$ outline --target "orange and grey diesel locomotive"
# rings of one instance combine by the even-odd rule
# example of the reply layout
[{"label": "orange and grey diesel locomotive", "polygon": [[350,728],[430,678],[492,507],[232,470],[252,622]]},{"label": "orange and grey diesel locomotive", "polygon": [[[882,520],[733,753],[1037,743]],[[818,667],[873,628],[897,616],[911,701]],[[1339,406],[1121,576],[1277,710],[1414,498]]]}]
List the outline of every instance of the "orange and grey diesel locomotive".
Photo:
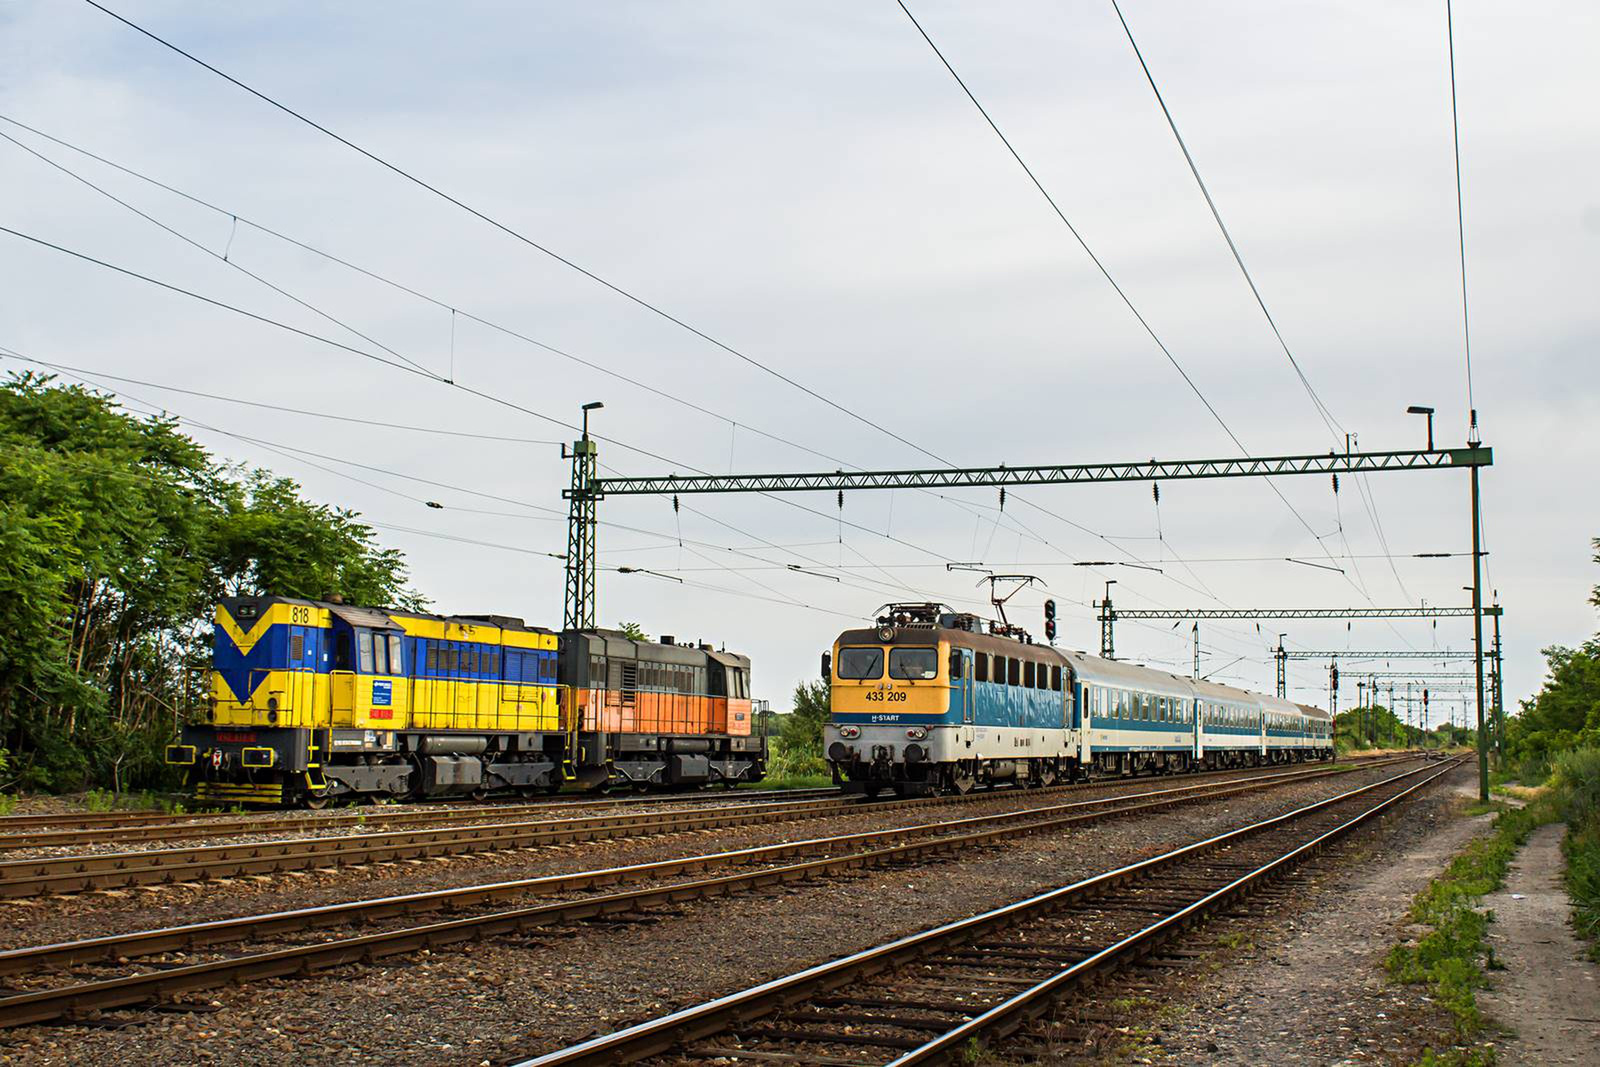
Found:
[{"label": "orange and grey diesel locomotive", "polygon": [[681,787],[760,780],[765,766],[765,738],[752,732],[749,658],[703,646],[636,640],[612,630],[552,632],[503,615],[448,616],[270,596],[227,598],[216,607],[210,694],[203,722],[185,725],[179,742],[167,748],[167,762],[184,766],[197,799],[210,802],[317,805],[336,797],[421,797],[513,791],[525,794],[556,791],[570,781],[586,786]]},{"label": "orange and grey diesel locomotive", "polygon": [[936,604],[889,604],[873,628],[844,631],[823,660],[823,676],[831,682],[831,716],[824,733],[824,751],[836,782],[853,791],[874,794],[888,788],[900,793],[960,792],[1001,782],[1035,786],[1094,775],[1133,775],[1327,759],[1334,757],[1331,721],[1323,710],[1171,673],[1032,643],[1024,632]]}]

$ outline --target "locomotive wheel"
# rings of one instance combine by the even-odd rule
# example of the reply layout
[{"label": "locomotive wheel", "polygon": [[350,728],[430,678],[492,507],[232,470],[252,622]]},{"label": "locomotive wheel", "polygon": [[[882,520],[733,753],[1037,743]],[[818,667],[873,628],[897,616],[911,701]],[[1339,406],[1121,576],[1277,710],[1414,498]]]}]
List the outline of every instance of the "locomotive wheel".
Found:
[{"label": "locomotive wheel", "polygon": [[311,810],[320,810],[326,807],[329,802],[329,797],[324,793],[308,793],[303,798],[302,803],[305,808]]}]

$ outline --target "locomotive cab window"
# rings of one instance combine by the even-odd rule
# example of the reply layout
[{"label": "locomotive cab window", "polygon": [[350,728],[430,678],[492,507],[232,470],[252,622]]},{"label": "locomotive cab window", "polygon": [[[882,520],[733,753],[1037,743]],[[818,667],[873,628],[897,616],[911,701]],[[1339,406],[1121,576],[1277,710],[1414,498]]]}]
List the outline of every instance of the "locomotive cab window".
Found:
[{"label": "locomotive cab window", "polygon": [[1051,666],[1051,681],[1050,688],[1054,691],[1060,691],[1062,687],[1061,667],[1057,666]]},{"label": "locomotive cab window", "polygon": [[837,665],[838,676],[842,679],[857,680],[882,678],[884,654],[882,648],[862,647],[847,647],[840,649]]},{"label": "locomotive cab window", "polygon": [[938,663],[937,649],[930,647],[895,647],[889,651],[889,674],[891,678],[911,680],[929,680],[937,677]]},{"label": "locomotive cab window", "polygon": [[357,636],[357,642],[358,670],[362,673],[371,673],[373,669],[373,656],[372,635],[370,631],[360,631]]},{"label": "locomotive cab window", "polygon": [[388,637],[389,657],[389,673],[395,675],[405,675],[402,647],[402,637],[391,633]]}]

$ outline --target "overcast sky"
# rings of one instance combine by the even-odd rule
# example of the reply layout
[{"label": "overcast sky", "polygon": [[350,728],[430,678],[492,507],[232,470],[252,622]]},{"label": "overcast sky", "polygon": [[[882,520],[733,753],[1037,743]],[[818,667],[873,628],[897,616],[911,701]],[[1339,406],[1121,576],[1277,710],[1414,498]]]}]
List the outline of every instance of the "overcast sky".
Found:
[{"label": "overcast sky", "polygon": [[[206,209],[1,121],[12,136],[197,242],[187,243],[6,141],[0,141],[0,224],[394,361],[386,349],[437,374],[562,421],[597,399],[602,464],[625,473],[798,470],[1043,463],[1231,456],[1238,452],[892,2],[192,4],[110,0],[127,17],[847,410],[857,419],[647,311],[80,3],[0,0],[0,113],[216,205]],[[836,634],[890,600],[936,597],[972,610],[985,598],[958,561],[1042,578],[1011,606],[1038,634],[1043,596],[1061,604],[1063,646],[1098,647],[1091,602],[1111,577],[1119,607],[1466,604],[1471,558],[1415,559],[1470,548],[1466,475],[1398,472],[1332,487],[1327,477],[1257,481],[1168,482],[1066,487],[1016,492],[893,493],[757,497],[617,498],[602,503],[601,562],[681,576],[601,574],[600,621],[723,643],[755,657],[755,691],[781,709]],[[1281,332],[1338,425],[1370,450],[1421,446],[1424,429],[1407,404],[1435,405],[1440,443],[1460,444],[1467,426],[1444,4],[1127,2],[1123,10]],[[295,477],[311,497],[357,510],[407,555],[414,585],[442,612],[497,612],[559,627],[564,539],[561,426],[0,233],[0,347],[81,369],[135,407],[172,410],[215,453]],[[1599,395],[1600,11],[1591,4],[1465,2],[1455,12],[1475,398],[1496,465],[1483,476],[1489,578],[1504,604],[1508,700],[1538,687],[1542,646],[1592,635]],[[921,0],[912,9],[1222,419],[1254,454],[1320,453],[1334,444],[1229,255],[1108,2],[962,4]],[[1203,673],[1269,691],[1278,632],[1296,649],[1468,649],[1470,620],[1202,625]],[[1189,673],[1189,625],[1122,623],[1117,653]],[[168,392],[161,385],[377,421],[367,427]],[[266,234],[255,223],[411,287],[428,302]],[[1326,704],[1326,668],[1293,664],[1294,697]],[[235,263],[340,322],[324,318],[229,265]],[[417,427],[518,439],[493,441],[415,432]],[[466,317],[470,315],[577,357],[589,366]],[[1157,568],[1072,566],[1109,559]],[[1341,707],[1357,696],[1347,665]]]}]

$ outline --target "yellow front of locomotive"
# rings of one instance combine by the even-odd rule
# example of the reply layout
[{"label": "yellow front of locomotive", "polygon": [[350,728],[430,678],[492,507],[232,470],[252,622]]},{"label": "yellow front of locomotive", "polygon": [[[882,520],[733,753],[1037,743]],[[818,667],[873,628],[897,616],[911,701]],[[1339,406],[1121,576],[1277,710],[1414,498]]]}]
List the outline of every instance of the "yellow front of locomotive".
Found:
[{"label": "yellow front of locomotive", "polygon": [[827,679],[830,683],[830,718],[824,729],[823,749],[836,781],[847,789],[873,794],[888,786],[899,792],[920,792],[932,787],[930,752],[951,723],[951,645],[946,633],[929,626],[885,626],[881,628],[845,631],[836,642],[828,658]]},{"label": "yellow front of locomotive", "polygon": [[167,763],[188,767],[188,776],[197,800],[216,803],[281,804],[318,792],[323,753],[320,749],[331,721],[332,691],[328,654],[331,620],[327,608],[309,601],[267,597],[241,597],[222,600],[215,611],[213,657],[205,721],[184,725],[180,741],[167,749]]}]

